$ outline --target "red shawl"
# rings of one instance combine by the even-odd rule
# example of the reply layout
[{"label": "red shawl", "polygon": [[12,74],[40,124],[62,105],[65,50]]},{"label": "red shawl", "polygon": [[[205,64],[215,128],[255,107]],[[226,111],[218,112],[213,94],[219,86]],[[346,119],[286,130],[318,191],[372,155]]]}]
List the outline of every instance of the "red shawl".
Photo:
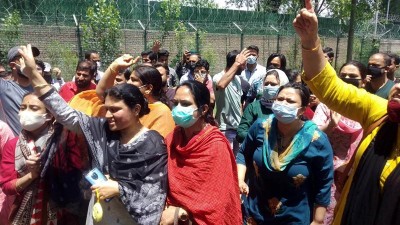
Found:
[{"label": "red shawl", "polygon": [[168,151],[168,175],[169,189],[167,199],[168,204],[180,207],[187,210],[195,224],[227,224],[231,225],[242,224],[236,163],[229,143],[221,132],[215,127],[209,125],[196,135],[183,147],[183,128],[176,126],[173,132],[168,135],[166,139]]}]

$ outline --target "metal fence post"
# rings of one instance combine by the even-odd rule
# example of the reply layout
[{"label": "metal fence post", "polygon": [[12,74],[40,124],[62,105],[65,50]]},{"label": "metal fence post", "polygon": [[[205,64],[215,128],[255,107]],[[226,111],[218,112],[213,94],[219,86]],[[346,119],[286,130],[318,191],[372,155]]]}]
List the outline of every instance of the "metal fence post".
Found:
[{"label": "metal fence post", "polygon": [[80,23],[77,19],[74,13],[73,15],[74,20],[76,27],[76,33],[77,37],[78,53],[80,61],[82,58],[83,60],[82,45],[81,40],[80,27]]},{"label": "metal fence post", "polygon": [[338,59],[339,48],[340,36],[340,32],[337,36],[336,50],[335,55],[335,70],[337,70],[337,65],[338,61],[337,63]]},{"label": "metal fence post", "polygon": [[279,31],[278,29],[271,25],[270,26],[273,30],[277,32],[277,48],[276,53],[279,53],[280,49],[279,51],[280,47],[280,43],[279,45],[280,40],[280,36]]},{"label": "metal fence post", "polygon": [[140,20],[138,20],[138,22],[141,27],[143,31],[143,39],[144,47],[144,51],[146,51],[147,47],[147,30],[145,26],[144,26]]},{"label": "metal fence post", "polygon": [[241,32],[240,37],[240,49],[242,50],[244,47],[244,36],[242,28],[237,24],[234,22],[233,21],[234,26]]},{"label": "metal fence post", "polygon": [[193,29],[195,30],[196,42],[196,50],[199,54],[200,52],[200,45],[199,47],[200,43],[200,38],[198,29],[191,23],[189,21],[188,24]]}]

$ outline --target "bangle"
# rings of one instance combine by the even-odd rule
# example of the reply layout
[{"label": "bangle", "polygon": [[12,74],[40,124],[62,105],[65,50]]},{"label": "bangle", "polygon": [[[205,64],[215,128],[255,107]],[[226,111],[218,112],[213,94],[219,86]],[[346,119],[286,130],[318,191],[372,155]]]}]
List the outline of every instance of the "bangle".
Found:
[{"label": "bangle", "polygon": [[317,40],[318,44],[316,45],[317,46],[311,49],[306,48],[302,45],[301,44],[302,50],[307,51],[313,52],[319,50],[319,49],[321,45],[319,37]]},{"label": "bangle", "polygon": [[49,84],[45,83],[47,84],[39,84],[32,87],[35,89],[39,89],[49,86]]}]

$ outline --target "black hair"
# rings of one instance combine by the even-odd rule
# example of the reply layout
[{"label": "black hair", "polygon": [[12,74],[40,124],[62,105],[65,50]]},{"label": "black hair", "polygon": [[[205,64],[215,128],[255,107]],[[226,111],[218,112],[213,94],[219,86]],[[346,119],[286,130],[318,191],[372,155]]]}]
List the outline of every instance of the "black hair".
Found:
[{"label": "black hair", "polygon": [[162,49],[158,52],[158,56],[157,57],[159,58],[163,56],[169,57],[169,51],[164,49]]},{"label": "black hair", "polygon": [[326,55],[330,58],[333,58],[335,53],[334,52],[332,48],[330,47],[326,47],[324,48],[323,49],[323,53],[328,54]]},{"label": "black hair", "polygon": [[146,85],[151,84],[153,88],[151,92],[154,97],[159,98],[161,97],[162,93],[162,80],[161,75],[157,69],[155,67],[151,66],[144,66],[140,65],[135,67],[134,71],[136,76],[140,79],[143,85]]},{"label": "black hair", "polygon": [[197,63],[196,61],[195,68],[200,67],[204,67],[208,72],[209,70],[209,65],[208,61],[204,59],[200,59]]},{"label": "black hair", "polygon": [[234,50],[230,52],[226,55],[226,68],[228,68],[232,67],[236,60],[236,56],[241,53],[237,50]]},{"label": "black hair", "polygon": [[35,60],[35,64],[39,66],[42,70],[44,73],[45,67],[45,65],[43,61],[36,59]]},{"label": "black hair", "polygon": [[141,52],[141,56],[148,55],[153,52],[150,50],[146,50]]},{"label": "black hair", "polygon": [[340,67],[339,72],[343,69],[342,68],[348,65],[352,65],[358,68],[359,71],[362,79],[365,79],[368,72],[367,73],[367,68],[364,64],[360,62],[355,60],[352,60],[344,64]]},{"label": "black hair", "polygon": [[139,118],[149,113],[150,111],[147,100],[144,97],[139,88],[131,84],[124,83],[111,87],[112,88],[106,90],[104,94],[104,99],[108,96],[112,97],[118,100],[122,100],[130,109],[134,109],[134,108],[138,103],[141,107],[139,114]]},{"label": "black hair", "polygon": [[392,59],[394,59],[395,65],[399,65],[400,63],[400,58],[397,54],[393,53],[388,53],[388,56]]},{"label": "black hair", "polygon": [[86,60],[90,60],[91,54],[99,54],[98,51],[92,50],[88,50],[90,51],[86,51],[85,54],[85,58]]},{"label": "black hair", "polygon": [[278,86],[280,83],[280,79],[278,71],[274,69],[268,71],[267,72],[263,80],[264,82],[265,80],[267,77],[267,76],[272,75],[274,75],[276,78],[278,82]]},{"label": "black hair", "polygon": [[129,68],[127,70],[126,68],[123,72],[124,77],[127,82],[130,78],[131,72],[131,70]]},{"label": "black hair", "polygon": [[149,55],[148,53],[148,56],[151,61],[151,63],[156,62],[158,58],[157,54],[153,52],[152,51]]},{"label": "black hair", "polygon": [[389,67],[391,64],[391,58],[387,53],[379,52],[380,53],[376,53],[371,56],[376,55],[381,55],[383,58],[385,65],[385,67]]},{"label": "black hair", "polygon": [[167,75],[171,75],[170,74],[169,68],[166,64],[158,62],[154,64],[154,66],[155,68],[162,67],[166,70]]},{"label": "black hair", "polygon": [[301,106],[304,107],[308,106],[310,97],[310,92],[308,88],[304,85],[300,83],[289,83],[287,84],[282,86],[278,89],[277,96],[283,89],[287,88],[291,88],[295,89],[299,91],[299,94],[301,98]]},{"label": "black hair", "polygon": [[247,47],[247,50],[252,50],[256,51],[257,54],[259,54],[259,50],[258,46],[254,45],[251,45]]},{"label": "black hair", "polygon": [[217,126],[217,122],[215,120],[212,115],[210,101],[210,93],[206,86],[203,84],[197,81],[193,80],[187,80],[177,86],[176,90],[183,86],[187,87],[190,91],[194,99],[194,101],[199,110],[202,110],[203,105],[207,105],[209,110],[208,110],[204,116],[201,116],[204,118],[205,122],[209,123],[214,126]]},{"label": "black hair", "polygon": [[290,83],[295,82],[297,77],[298,75],[299,77],[300,73],[298,70],[294,69],[287,69],[289,70],[285,71],[286,74]]},{"label": "black hair", "polygon": [[89,70],[89,75],[93,77],[97,71],[97,67],[96,63],[93,62],[89,60],[85,59],[78,61],[78,63],[76,69],[76,71],[81,70]]},{"label": "black hair", "polygon": [[271,63],[272,60],[276,57],[278,57],[280,60],[280,66],[282,67],[278,68],[275,69],[281,69],[279,70],[285,71],[286,69],[286,59],[285,55],[278,53],[273,53],[268,57],[267,62],[267,63],[266,67],[269,68],[270,66],[274,66]]}]

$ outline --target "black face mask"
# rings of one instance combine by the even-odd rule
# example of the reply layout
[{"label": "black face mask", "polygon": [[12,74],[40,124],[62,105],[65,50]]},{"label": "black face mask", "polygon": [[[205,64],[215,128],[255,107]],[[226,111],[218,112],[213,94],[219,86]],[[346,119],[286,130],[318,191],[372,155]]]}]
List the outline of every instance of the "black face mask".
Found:
[{"label": "black face mask", "polygon": [[359,88],[361,79],[353,78],[341,78],[343,81],[349,84],[351,84],[358,88]]},{"label": "black face mask", "polygon": [[7,77],[8,73],[7,71],[4,71],[0,72],[0,77]]},{"label": "black face mask", "polygon": [[384,70],[385,69],[376,67],[370,66],[368,66],[367,74],[370,75],[371,75],[371,79],[375,79],[380,77],[384,74]]},{"label": "black face mask", "polygon": [[196,69],[195,68],[196,63],[192,62],[191,61],[188,65],[188,69],[192,72]]}]

